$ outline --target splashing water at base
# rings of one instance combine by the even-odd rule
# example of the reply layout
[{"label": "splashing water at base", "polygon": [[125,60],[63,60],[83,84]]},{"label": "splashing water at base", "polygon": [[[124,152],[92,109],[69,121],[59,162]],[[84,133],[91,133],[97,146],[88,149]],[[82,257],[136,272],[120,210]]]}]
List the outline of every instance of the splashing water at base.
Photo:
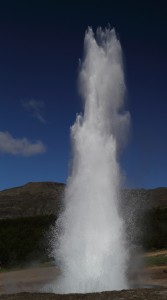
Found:
[{"label": "splashing water at base", "polygon": [[121,47],[114,30],[98,28],[95,37],[91,28],[87,30],[84,43],[85,55],[81,67],[79,79],[80,83],[80,89],[84,102],[84,115],[78,115],[75,123],[71,129],[71,134],[73,149],[73,160],[71,176],[69,177],[66,189],[64,203],[64,210],[59,217],[56,226],[55,235],[59,237],[54,239],[54,253],[56,260],[59,265],[62,273],[53,286],[53,291],[57,293],[82,293],[127,288],[126,272],[128,251],[126,246],[126,240],[123,221],[120,215],[119,209],[120,199],[119,193],[120,187],[120,174],[118,162],[118,151],[123,142],[123,138],[129,121],[129,114],[123,110],[125,88],[122,61]]}]

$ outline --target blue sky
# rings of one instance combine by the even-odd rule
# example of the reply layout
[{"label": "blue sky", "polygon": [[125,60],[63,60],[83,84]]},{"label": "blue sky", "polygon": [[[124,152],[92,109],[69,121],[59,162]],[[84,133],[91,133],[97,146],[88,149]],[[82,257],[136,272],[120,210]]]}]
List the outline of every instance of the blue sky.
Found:
[{"label": "blue sky", "polygon": [[95,29],[99,26],[105,27],[109,22],[111,27],[115,27],[122,45],[124,56],[125,74],[127,89],[126,102],[131,115],[131,132],[128,144],[120,159],[120,163],[124,174],[126,174],[126,186],[131,187],[153,188],[160,186],[166,186],[167,154],[167,56],[167,15],[164,1],[90,1],[11,1],[0,2],[0,143],[0,189],[21,185],[31,181],[49,181],[66,182],[69,168],[70,152],[70,127],[75,121],[76,113],[82,111],[82,102],[79,97],[77,87],[78,63],[83,53],[83,41],[86,28],[91,25]]}]

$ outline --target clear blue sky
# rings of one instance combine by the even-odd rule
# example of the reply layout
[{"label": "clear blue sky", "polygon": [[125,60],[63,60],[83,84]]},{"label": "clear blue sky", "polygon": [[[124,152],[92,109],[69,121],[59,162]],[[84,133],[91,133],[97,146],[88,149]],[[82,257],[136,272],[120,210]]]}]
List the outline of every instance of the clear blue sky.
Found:
[{"label": "clear blue sky", "polygon": [[166,186],[167,171],[167,9],[163,1],[111,1],[48,1],[11,1],[5,0],[0,2],[0,189],[21,185],[30,181],[49,181],[66,182],[69,167],[70,147],[69,128],[75,122],[76,113],[82,111],[82,104],[77,91],[78,61],[83,55],[83,42],[85,31],[89,24],[94,30],[99,25],[103,27],[110,23],[111,27],[115,27],[123,48],[127,89],[127,106],[131,114],[131,136],[127,147],[122,155],[120,162],[126,176],[127,186],[150,188],[161,186]]}]

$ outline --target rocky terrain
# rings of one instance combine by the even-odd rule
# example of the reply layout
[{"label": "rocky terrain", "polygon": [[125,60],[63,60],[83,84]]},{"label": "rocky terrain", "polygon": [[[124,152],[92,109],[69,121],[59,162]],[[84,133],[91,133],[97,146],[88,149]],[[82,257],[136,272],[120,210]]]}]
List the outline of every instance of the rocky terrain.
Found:
[{"label": "rocky terrain", "polygon": [[128,290],[103,292],[99,293],[81,294],[71,294],[61,295],[55,294],[29,293],[25,293],[8,295],[4,295],[0,296],[0,300],[135,300],[166,300],[167,298],[167,289],[163,288],[155,289],[150,288],[152,289],[134,289]]},{"label": "rocky terrain", "polygon": [[[51,182],[31,182],[22,186],[0,191],[0,219],[5,218],[27,217],[28,216],[45,215],[56,214],[58,211],[62,202],[62,198],[64,193],[65,185],[61,183]],[[167,188],[158,188],[156,189],[148,190],[142,189],[122,190],[123,200],[124,198],[123,205],[124,207],[128,207],[142,209],[157,207],[167,207]]]}]

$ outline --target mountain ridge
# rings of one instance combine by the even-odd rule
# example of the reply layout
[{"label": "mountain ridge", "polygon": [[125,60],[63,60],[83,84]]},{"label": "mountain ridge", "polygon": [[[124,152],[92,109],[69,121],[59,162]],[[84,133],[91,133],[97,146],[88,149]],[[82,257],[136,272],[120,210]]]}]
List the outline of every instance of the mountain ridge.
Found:
[{"label": "mountain ridge", "polygon": [[[47,181],[45,182],[29,182],[24,185],[18,187],[14,187],[0,191],[0,219],[7,218],[27,217],[30,216],[43,215],[58,214],[59,210],[62,206],[65,188],[65,184],[61,183]],[[148,190],[146,189],[123,189],[121,193],[123,200],[123,206],[133,207],[137,207],[139,209],[144,209],[156,207],[167,207],[167,187],[159,187],[157,188]]]}]

